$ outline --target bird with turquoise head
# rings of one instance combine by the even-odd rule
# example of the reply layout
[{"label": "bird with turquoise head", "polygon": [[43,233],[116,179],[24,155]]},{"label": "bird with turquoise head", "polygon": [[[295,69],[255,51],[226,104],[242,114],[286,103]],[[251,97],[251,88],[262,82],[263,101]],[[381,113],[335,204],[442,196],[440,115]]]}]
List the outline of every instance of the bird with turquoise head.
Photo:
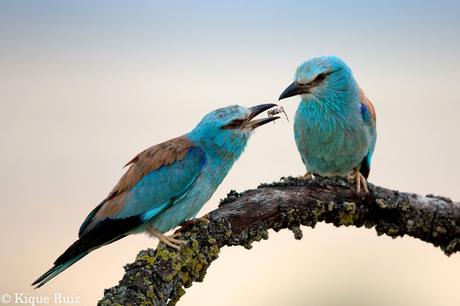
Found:
[{"label": "bird with turquoise head", "polygon": [[301,64],[296,70],[294,82],[285,89],[280,96],[279,100],[294,96],[300,95],[301,99],[295,115],[294,126],[294,134],[297,147],[307,171],[306,178],[316,175],[325,176],[347,176],[355,180],[358,195],[362,189],[367,193],[367,180],[377,137],[376,124],[376,113],[372,104],[358,85],[351,70],[343,60],[334,56],[323,56],[321,57],[313,58]]},{"label": "bird with turquoise head", "polygon": [[205,116],[191,132],[151,147],[140,153],[127,164],[129,168],[106,198],[95,208],[91,211],[81,226],[79,232],[79,238],[55,261],[54,266],[32,284],[40,287],[82,258],[99,247],[109,244],[134,233],[146,232],[171,247],[178,249],[185,242],[177,239],[175,235],[165,237],[164,233],[184,222],[195,217],[201,208],[210,198],[244,150],[251,135],[256,128],[280,117],[274,117],[255,119],[258,114],[275,106],[275,104],[263,104],[248,108],[235,105],[214,110]]}]

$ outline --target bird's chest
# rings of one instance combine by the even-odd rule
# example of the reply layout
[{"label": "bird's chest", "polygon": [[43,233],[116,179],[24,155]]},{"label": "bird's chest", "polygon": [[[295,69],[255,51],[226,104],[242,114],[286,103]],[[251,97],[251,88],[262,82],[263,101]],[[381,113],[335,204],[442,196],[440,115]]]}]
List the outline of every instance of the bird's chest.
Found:
[{"label": "bird's chest", "polygon": [[231,167],[231,164],[230,164],[213,160],[206,164],[190,189],[182,198],[173,204],[173,205],[151,221],[152,226],[162,232],[165,232],[183,222],[195,217],[203,206],[211,197]]},{"label": "bird's chest", "polygon": [[345,175],[360,164],[363,158],[366,156],[370,141],[370,138],[363,125],[359,123],[359,118],[344,120],[333,115],[329,114],[322,114],[299,111],[296,114],[294,125],[295,140],[300,154],[305,165],[308,171],[325,176]]}]

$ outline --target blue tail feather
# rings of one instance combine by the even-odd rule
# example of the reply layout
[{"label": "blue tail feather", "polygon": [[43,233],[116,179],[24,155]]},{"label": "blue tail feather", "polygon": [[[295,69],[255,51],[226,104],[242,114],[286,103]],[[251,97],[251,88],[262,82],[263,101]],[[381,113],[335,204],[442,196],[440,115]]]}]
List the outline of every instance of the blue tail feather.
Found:
[{"label": "blue tail feather", "polygon": [[49,281],[55,277],[68,268],[83,257],[88,254],[88,251],[70,259],[65,262],[54,266],[41,276],[35,281],[32,284],[36,289],[41,287]]},{"label": "blue tail feather", "polygon": [[53,267],[46,272],[33,283],[38,288],[42,286],[50,280],[65,270],[73,264],[94,250],[100,247],[111,243],[125,237],[127,233],[142,224],[142,218],[139,216],[135,216],[123,219],[106,219],[99,223],[91,230],[83,235],[76,241],[60,256],[56,260]]}]

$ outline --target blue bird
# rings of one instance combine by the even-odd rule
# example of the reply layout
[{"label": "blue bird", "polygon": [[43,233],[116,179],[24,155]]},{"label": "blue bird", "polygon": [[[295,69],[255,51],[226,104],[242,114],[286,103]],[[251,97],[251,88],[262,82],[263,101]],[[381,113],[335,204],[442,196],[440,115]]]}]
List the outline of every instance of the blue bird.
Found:
[{"label": "blue bird", "polygon": [[355,80],[349,67],[340,59],[334,56],[324,56],[311,59],[300,65],[297,69],[294,82],[286,88],[280,96],[279,100],[298,95],[302,97],[295,116],[294,133],[297,147],[307,171],[306,178],[315,174],[323,176],[348,176],[356,181],[358,195],[362,187],[367,194],[367,179],[376,142],[376,114],[373,105],[360,88]]},{"label": "blue bird", "polygon": [[31,284],[40,287],[88,254],[98,248],[116,241],[131,234],[146,232],[167,245],[177,249],[184,241],[162,234],[197,215],[200,209],[210,198],[244,150],[253,130],[280,117],[253,119],[260,113],[277,105],[275,104],[263,104],[248,108],[236,105],[218,109],[206,115],[192,131],[184,135],[153,146],[140,153],[127,164],[129,168],[106,198],[94,209],[89,214],[79,229],[79,238],[55,261],[54,266]]}]

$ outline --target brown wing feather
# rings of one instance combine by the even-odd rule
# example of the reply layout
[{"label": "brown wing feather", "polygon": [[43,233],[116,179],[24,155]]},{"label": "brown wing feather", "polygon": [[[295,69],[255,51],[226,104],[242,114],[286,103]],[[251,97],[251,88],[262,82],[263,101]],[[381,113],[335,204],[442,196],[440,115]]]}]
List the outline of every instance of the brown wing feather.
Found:
[{"label": "brown wing feather", "polygon": [[188,150],[192,146],[192,142],[184,135],[153,146],[143,151],[137,155],[129,162],[125,166],[131,165],[104,201],[104,203],[96,213],[95,215],[95,219],[101,219],[115,214],[121,210],[123,206],[127,190],[128,191],[140,180],[147,174],[165,165],[169,165],[184,158]]},{"label": "brown wing feather", "polygon": [[360,90],[360,94],[359,98],[361,102],[362,103],[366,106],[374,122],[376,121],[376,112],[374,107],[372,103],[365,95],[363,90],[361,88]]}]

